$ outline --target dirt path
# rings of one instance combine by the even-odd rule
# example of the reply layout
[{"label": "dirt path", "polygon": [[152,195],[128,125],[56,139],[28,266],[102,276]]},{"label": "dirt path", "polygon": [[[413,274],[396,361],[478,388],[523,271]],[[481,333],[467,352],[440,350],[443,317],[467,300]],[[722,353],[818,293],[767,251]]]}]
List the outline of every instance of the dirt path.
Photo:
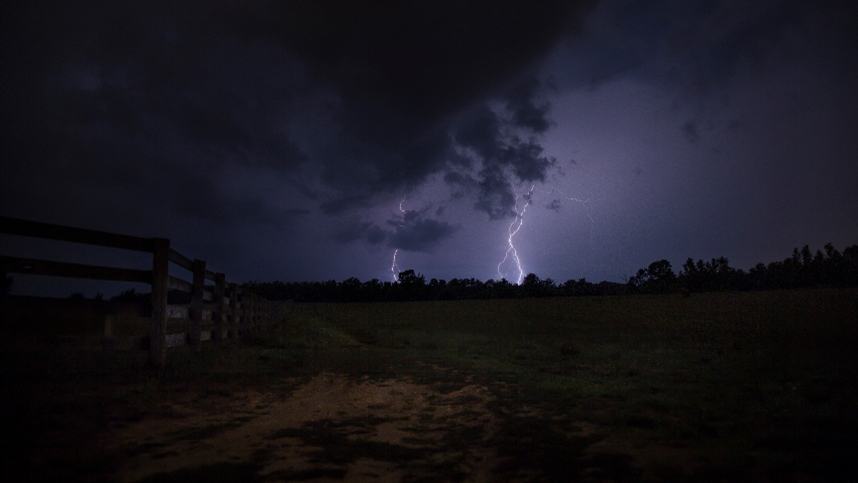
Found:
[{"label": "dirt path", "polygon": [[498,455],[487,443],[497,430],[497,420],[488,407],[493,397],[485,387],[470,383],[448,393],[436,386],[419,384],[407,379],[369,380],[324,373],[301,385],[287,397],[255,391],[233,393],[214,404],[198,397],[187,397],[171,405],[164,415],[118,428],[107,435],[104,445],[107,451],[124,454],[117,478],[123,481],[208,479],[213,478],[279,480],[333,479],[399,481],[425,478],[489,480]]}]

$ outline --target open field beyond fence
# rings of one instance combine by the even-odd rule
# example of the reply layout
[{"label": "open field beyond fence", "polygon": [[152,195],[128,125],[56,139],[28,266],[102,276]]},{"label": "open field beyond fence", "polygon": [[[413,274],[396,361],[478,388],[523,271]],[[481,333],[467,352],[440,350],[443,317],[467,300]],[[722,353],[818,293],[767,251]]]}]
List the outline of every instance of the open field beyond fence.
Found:
[{"label": "open field beyond fence", "polygon": [[5,453],[35,477],[170,481],[222,478],[240,480],[384,479],[389,480],[584,480],[799,481],[855,480],[854,455],[858,446],[858,290],[817,290],[742,293],[413,303],[286,305],[274,328],[250,344],[224,344],[221,351],[205,345],[199,353],[178,348],[160,374],[144,367],[145,352],[57,351],[39,359],[25,351],[12,352],[3,373],[13,396],[5,398],[14,416]]}]

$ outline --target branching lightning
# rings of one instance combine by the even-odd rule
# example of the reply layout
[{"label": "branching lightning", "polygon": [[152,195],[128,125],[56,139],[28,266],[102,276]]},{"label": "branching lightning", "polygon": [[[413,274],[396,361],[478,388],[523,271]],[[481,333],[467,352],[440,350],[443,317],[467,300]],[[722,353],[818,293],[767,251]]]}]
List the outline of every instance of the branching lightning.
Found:
[{"label": "branching lightning", "polygon": [[[502,259],[497,266],[498,279],[505,279],[504,266],[511,260],[514,266],[513,271],[518,273],[514,282],[519,285],[523,282],[524,274],[524,268],[516,247],[514,243],[514,239],[521,229],[524,223],[524,219],[528,208],[533,200],[534,191],[539,191],[553,196],[558,195],[563,199],[577,203],[581,205],[585,208],[585,213],[590,223],[590,228],[591,238],[595,221],[590,210],[590,198],[581,198],[567,195],[558,189],[553,187],[548,190],[536,190],[533,184],[525,195],[516,195],[514,210],[516,216],[508,227],[507,240],[507,248]],[[518,207],[520,198],[524,200],[524,204],[520,208]]]},{"label": "branching lightning", "polygon": [[[392,279],[395,284],[399,281],[399,274],[400,270],[397,262],[398,248],[395,248],[392,257],[392,261],[390,269],[392,275]],[[401,223],[404,225],[407,212],[405,209],[406,197],[405,199],[404,195],[400,202],[398,207],[400,214],[401,219]]]},{"label": "branching lightning", "polygon": [[396,248],[393,253],[392,262],[390,270],[392,274],[392,278],[394,283],[399,282],[398,275],[400,270],[397,264],[397,260],[396,260],[398,252],[398,248]]},{"label": "branching lightning", "polygon": [[516,280],[516,284],[521,284],[524,276],[524,271],[514,243],[514,239],[524,223],[524,219],[527,209],[531,202],[535,186],[536,185],[532,185],[528,193],[522,196],[524,203],[520,210],[518,208],[519,195],[516,198],[514,209],[516,215],[514,220],[510,224],[508,228],[507,248],[503,258],[497,265],[498,279],[504,279],[503,265],[511,258],[518,273]]},{"label": "branching lightning", "polygon": [[[595,221],[590,210],[591,198],[582,198],[568,195],[554,187],[547,189],[538,189],[532,184],[526,193],[516,195],[515,202],[513,209],[515,216],[507,230],[506,249],[503,257],[497,265],[497,273],[498,279],[505,279],[507,275],[514,275],[513,283],[521,285],[524,279],[525,271],[524,266],[515,244],[515,238],[523,227],[528,208],[532,203],[535,192],[540,192],[582,205],[585,209],[586,216],[590,222],[591,234]],[[397,247],[393,250],[390,268],[392,281],[398,284],[400,269],[398,262],[399,248]],[[399,216],[398,225],[404,227],[408,212],[406,208],[407,199],[404,195],[398,204]]]}]

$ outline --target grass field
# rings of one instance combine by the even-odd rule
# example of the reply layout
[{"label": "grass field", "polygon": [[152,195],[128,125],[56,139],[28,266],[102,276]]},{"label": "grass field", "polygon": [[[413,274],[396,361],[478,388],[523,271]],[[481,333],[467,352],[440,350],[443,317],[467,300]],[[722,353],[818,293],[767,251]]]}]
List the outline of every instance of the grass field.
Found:
[{"label": "grass field", "polygon": [[372,304],[286,305],[279,329],[255,342],[195,354],[183,351],[171,352],[169,369],[153,375],[127,356],[54,350],[49,358],[16,351],[4,372],[15,417],[9,429],[18,436],[5,451],[33,477],[169,481],[209,479],[253,479],[522,480],[826,481],[856,479],[853,457],[858,447],[858,289],[678,295]]}]

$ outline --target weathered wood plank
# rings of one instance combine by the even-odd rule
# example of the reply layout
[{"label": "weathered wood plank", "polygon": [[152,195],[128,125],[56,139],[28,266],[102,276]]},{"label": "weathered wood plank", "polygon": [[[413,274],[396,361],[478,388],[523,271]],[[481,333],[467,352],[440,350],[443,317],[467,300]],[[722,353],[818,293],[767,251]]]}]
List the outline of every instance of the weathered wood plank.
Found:
[{"label": "weathered wood plank", "polygon": [[190,271],[193,271],[193,261],[189,258],[172,248],[169,255],[169,261],[178,265]]},{"label": "weathered wood plank", "polygon": [[100,266],[45,260],[0,256],[0,270],[9,273],[16,273],[102,280],[151,283],[151,272],[144,270]]},{"label": "weathered wood plank", "polygon": [[79,228],[0,216],[0,233],[49,239],[79,243],[148,252],[154,251],[154,239]]},{"label": "weathered wood plank", "polygon": [[213,340],[220,342],[224,339],[225,332],[226,312],[225,289],[226,291],[225,275],[222,273],[218,273],[215,279],[215,285],[214,304],[216,307],[216,311],[214,315],[215,328],[213,334]]},{"label": "weathered wood plank", "polygon": [[151,300],[152,310],[152,320],[150,326],[150,363],[156,367],[163,367],[166,362],[166,352],[167,348],[165,340],[167,317],[167,299],[170,274],[168,273],[170,242],[165,239],[157,239],[154,245]]},{"label": "weathered wood plank", "polygon": [[230,284],[230,307],[231,309],[230,314],[229,327],[230,337],[237,339],[240,337],[241,302],[240,293],[240,288],[235,284]]},{"label": "weathered wood plank", "polygon": [[191,283],[181,279],[173,276],[169,276],[168,282],[168,286],[169,290],[176,290],[184,292],[191,293],[193,288]]},{"label": "weathered wood plank", "polygon": [[206,311],[204,307],[206,262],[198,259],[193,261],[192,268],[193,275],[192,296],[189,313],[191,321],[189,333],[189,343],[195,350],[199,350],[201,339],[201,324],[205,317]]},{"label": "weathered wood plank", "polygon": [[[170,247],[169,239],[143,238],[92,230],[41,223],[0,216],[0,233],[44,238],[78,243],[149,252],[153,254],[152,271],[0,256],[0,271],[5,272],[146,283],[152,285],[151,301],[152,313],[148,337],[115,337],[111,317],[106,318],[103,335],[96,338],[109,350],[134,346],[139,349],[149,349],[150,364],[162,368],[166,362],[167,348],[188,344],[199,347],[201,341],[212,340],[223,341],[226,337],[237,338],[255,328],[263,317],[270,318],[271,304],[251,293],[242,292],[241,288],[234,284],[227,285],[224,274],[207,270],[204,261],[192,260]],[[179,290],[191,293],[191,304],[167,305],[167,296],[170,290]],[[193,283],[169,275],[169,263],[174,263],[194,273]],[[214,280],[214,285],[206,285],[206,280]],[[168,329],[183,332],[167,334]]]}]

